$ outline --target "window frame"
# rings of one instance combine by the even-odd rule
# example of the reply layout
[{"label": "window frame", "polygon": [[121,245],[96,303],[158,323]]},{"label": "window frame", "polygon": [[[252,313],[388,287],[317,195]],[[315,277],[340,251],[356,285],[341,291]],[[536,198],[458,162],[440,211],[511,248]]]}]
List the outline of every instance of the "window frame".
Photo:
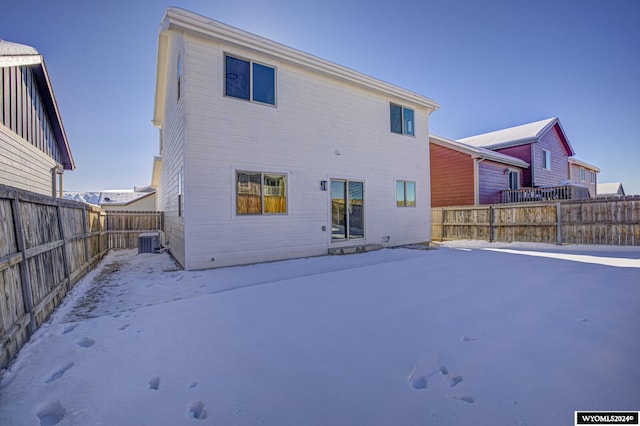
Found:
[{"label": "window frame", "polygon": [[177,88],[176,86],[177,94],[177,102],[180,101],[182,93],[182,84],[183,66],[183,62],[182,53],[179,53],[178,56],[176,63],[176,76]]},{"label": "window frame", "polygon": [[[507,172],[507,182],[508,190],[516,190],[520,189],[520,171],[516,170],[512,170],[510,168]],[[514,177],[515,175],[515,179],[514,181]]]},{"label": "window frame", "polygon": [[596,172],[592,171],[589,171],[589,181],[591,184],[595,184],[596,182]]},{"label": "window frame", "polygon": [[550,150],[542,149],[542,169],[550,171],[551,169],[551,152]]},{"label": "window frame", "polygon": [[[288,207],[288,203],[289,199],[288,194],[288,173],[282,172],[274,172],[243,169],[237,169],[233,171],[234,181],[234,191],[235,217],[256,216],[284,216],[289,214]],[[260,194],[260,212],[256,212],[240,213],[238,207],[238,201],[240,193],[238,191],[239,185],[243,183],[239,181],[239,174],[252,175],[260,174],[260,185],[259,190]],[[265,210],[265,197],[270,197],[274,194],[267,194],[268,191],[265,190],[265,178],[270,176],[282,177],[284,182],[283,196],[284,198],[284,211],[280,212],[270,212]],[[246,188],[249,188],[250,179],[249,181],[248,179]]]},{"label": "window frame", "polygon": [[[398,134],[408,136],[415,137],[415,110],[401,104],[393,102],[389,102],[390,132],[394,134]],[[392,111],[394,107],[399,108],[400,112],[400,132],[396,131],[393,120],[394,115]],[[408,122],[406,115],[407,110],[411,112],[411,118]],[[407,121],[409,124],[410,130],[407,129]]]},{"label": "window frame", "polygon": [[[332,204],[331,209],[331,229],[334,225],[333,199],[333,183],[342,183],[344,191],[342,200],[344,201],[344,218],[345,224],[344,233],[344,237],[336,237],[332,228],[330,234],[330,243],[337,243],[354,240],[366,240],[366,226],[367,214],[366,210],[367,204],[366,195],[367,191],[366,186],[366,181],[362,179],[336,178],[329,179],[329,199]],[[357,200],[351,197],[351,188],[350,184],[360,185],[361,191],[361,199],[362,205],[360,215],[354,214],[352,200]],[[362,228],[354,228],[361,229],[361,235],[352,232],[352,216],[358,219],[362,222]]]},{"label": "window frame", "polygon": [[[253,103],[275,107],[277,107],[277,67],[266,63],[226,52],[223,52],[223,68],[224,72],[223,87],[223,97],[236,99]],[[230,58],[248,63],[248,71],[249,75],[248,82],[248,98],[233,95],[227,93],[227,78],[228,74],[227,69],[227,58]],[[255,64],[261,67],[272,69],[273,73],[273,103],[267,102],[260,100],[256,100],[254,92],[255,88],[254,83],[254,68]]]},{"label": "window frame", "polygon": [[[403,179],[396,179],[396,207],[402,208],[405,207],[415,208],[417,206],[416,193],[416,181],[407,180]],[[413,204],[409,204],[408,197],[407,184],[413,184]],[[399,184],[402,184],[403,190],[403,199],[401,200],[399,199],[398,194]]]},{"label": "window frame", "polygon": [[582,167],[581,167],[579,171],[579,177],[581,182],[586,182],[586,169]]},{"label": "window frame", "polygon": [[178,217],[184,217],[184,166],[185,165],[181,164],[178,171],[177,178],[177,191],[178,213]]}]

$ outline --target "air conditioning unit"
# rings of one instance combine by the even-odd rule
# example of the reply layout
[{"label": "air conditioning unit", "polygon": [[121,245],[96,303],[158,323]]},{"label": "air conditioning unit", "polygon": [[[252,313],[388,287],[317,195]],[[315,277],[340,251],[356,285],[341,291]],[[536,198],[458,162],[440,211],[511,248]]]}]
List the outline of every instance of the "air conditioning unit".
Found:
[{"label": "air conditioning unit", "polygon": [[138,253],[157,253],[160,249],[160,236],[159,232],[150,232],[148,233],[143,233],[139,235],[138,244]]}]

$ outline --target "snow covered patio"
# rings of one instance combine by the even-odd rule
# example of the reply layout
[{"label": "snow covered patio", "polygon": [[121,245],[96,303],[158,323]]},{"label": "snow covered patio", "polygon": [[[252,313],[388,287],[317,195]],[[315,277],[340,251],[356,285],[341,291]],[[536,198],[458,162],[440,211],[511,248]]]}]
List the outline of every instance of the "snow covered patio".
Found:
[{"label": "snow covered patio", "polygon": [[179,271],[167,254],[137,254],[135,250],[110,252],[99,267],[81,281],[51,318],[31,339],[0,379],[0,423],[8,425],[259,425],[571,425],[575,410],[640,410],[640,250],[636,248],[491,244],[459,242],[434,250],[389,249],[348,256],[330,256],[196,272]]}]

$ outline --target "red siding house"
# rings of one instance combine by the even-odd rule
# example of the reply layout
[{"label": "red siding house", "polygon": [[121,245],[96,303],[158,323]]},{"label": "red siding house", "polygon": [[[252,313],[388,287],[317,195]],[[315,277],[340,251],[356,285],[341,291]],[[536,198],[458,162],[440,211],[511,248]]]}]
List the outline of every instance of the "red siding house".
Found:
[{"label": "red siding house", "polygon": [[517,189],[522,185],[523,173],[528,168],[528,164],[523,160],[486,149],[469,145],[463,143],[430,134],[431,205],[436,207],[500,203],[502,190]]}]

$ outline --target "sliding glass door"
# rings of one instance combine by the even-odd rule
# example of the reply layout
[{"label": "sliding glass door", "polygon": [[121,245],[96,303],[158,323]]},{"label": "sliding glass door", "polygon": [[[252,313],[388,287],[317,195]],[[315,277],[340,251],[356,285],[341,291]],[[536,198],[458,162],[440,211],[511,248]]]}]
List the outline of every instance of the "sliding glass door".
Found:
[{"label": "sliding glass door", "polygon": [[365,227],[364,216],[364,183],[360,181],[338,180],[331,180],[331,200],[332,222],[332,240],[359,239],[364,238],[364,231]]}]

